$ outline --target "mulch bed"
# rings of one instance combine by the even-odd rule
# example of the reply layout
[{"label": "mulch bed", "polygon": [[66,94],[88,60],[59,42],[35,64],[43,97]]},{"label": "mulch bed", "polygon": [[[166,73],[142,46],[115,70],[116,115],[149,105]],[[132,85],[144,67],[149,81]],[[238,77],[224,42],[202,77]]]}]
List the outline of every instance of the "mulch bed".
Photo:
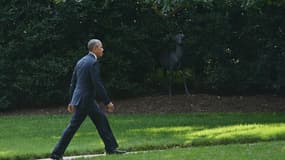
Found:
[{"label": "mulch bed", "polygon": [[[285,98],[278,96],[266,96],[262,95],[252,96],[220,96],[201,94],[197,94],[189,96],[181,95],[176,95],[171,97],[167,96],[157,96],[143,97],[121,100],[117,100],[113,101],[116,107],[116,114],[144,114],[153,113],[157,114],[166,113],[180,113],[203,112],[285,112]],[[65,114],[67,113],[65,105],[60,107],[44,108],[33,108],[22,110],[15,110],[7,112],[0,112],[0,115],[16,115],[49,114]]]}]

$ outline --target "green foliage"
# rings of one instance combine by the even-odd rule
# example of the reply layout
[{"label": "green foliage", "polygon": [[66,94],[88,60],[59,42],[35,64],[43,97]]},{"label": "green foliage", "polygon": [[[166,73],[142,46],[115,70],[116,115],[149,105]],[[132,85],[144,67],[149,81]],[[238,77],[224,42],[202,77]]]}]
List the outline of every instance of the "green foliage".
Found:
[{"label": "green foliage", "polygon": [[[285,85],[285,43],[285,23],[284,19],[285,5],[284,1],[258,0],[179,0],[172,1],[166,0],[107,0],[103,1],[57,0],[40,1],[36,0],[1,0],[0,5],[0,34],[0,109],[15,107],[63,104],[68,102],[67,92],[73,67],[78,59],[87,53],[86,42],[90,39],[96,37],[103,41],[106,54],[101,61],[103,63],[102,74],[106,86],[113,97],[126,97],[159,92],[166,87],[158,82],[164,78],[159,75],[155,75],[160,69],[158,58],[161,53],[166,53],[175,46],[170,37],[182,30],[186,37],[184,46],[185,50],[182,61],[183,66],[189,71],[192,90],[211,92],[223,94],[246,93],[274,93],[283,94]],[[178,76],[176,83],[182,83],[181,76]]]},{"label": "green foliage", "polygon": [[[195,88],[204,90],[217,92],[221,94],[247,93],[251,92],[268,93],[284,93],[284,69],[283,71],[284,55],[284,33],[285,25],[283,16],[285,7],[283,2],[261,1],[241,1],[221,0],[208,2],[196,1],[192,3],[189,1],[177,2],[176,10],[166,12],[170,18],[174,16],[179,26],[182,26],[184,32],[188,38],[186,42],[186,47],[189,53],[183,59],[188,66],[194,70],[195,80]],[[185,2],[185,7],[178,7]]]}]

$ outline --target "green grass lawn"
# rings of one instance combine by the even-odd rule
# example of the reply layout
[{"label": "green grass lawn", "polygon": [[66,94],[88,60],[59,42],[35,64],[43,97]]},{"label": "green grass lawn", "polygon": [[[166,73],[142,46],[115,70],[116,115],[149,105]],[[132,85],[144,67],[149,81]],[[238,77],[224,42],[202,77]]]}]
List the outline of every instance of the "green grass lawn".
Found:
[{"label": "green grass lawn", "polygon": [[249,144],[235,144],[214,146],[198,147],[194,147],[178,149],[170,149],[158,151],[140,152],[133,154],[105,156],[102,156],[94,158],[89,158],[95,160],[156,160],[160,159],[173,160],[284,160],[285,154],[285,141],[275,141],[273,142],[265,142]]},{"label": "green grass lawn", "polygon": [[[285,117],[283,113],[194,113],[192,114],[179,114],[157,115],[115,115],[109,116],[110,123],[121,147],[128,150],[140,150],[163,149],[175,146],[201,146],[223,144],[242,143],[257,142],[262,141],[285,140]],[[63,130],[68,124],[71,115],[52,115],[44,116],[38,115],[36,116],[4,116],[0,117],[0,159],[31,159],[37,157],[47,157],[58,140]],[[104,147],[97,133],[95,128],[89,119],[86,119],[69,146],[65,155],[91,153],[102,153]]]}]

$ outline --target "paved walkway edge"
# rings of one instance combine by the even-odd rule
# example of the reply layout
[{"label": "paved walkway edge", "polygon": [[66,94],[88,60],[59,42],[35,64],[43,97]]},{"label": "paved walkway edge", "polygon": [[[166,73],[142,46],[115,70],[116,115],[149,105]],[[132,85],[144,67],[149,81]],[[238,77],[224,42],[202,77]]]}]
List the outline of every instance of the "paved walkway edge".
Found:
[{"label": "paved walkway edge", "polygon": [[[75,160],[79,158],[84,158],[82,159],[86,158],[90,158],[97,157],[106,156],[106,154],[92,154],[88,155],[84,155],[70,156],[63,157],[63,160]],[[147,151],[140,151],[128,152],[125,154],[134,154],[147,152],[158,151],[164,151],[162,150],[149,150]],[[43,159],[36,159],[39,160],[52,160],[49,158],[45,158]]]}]

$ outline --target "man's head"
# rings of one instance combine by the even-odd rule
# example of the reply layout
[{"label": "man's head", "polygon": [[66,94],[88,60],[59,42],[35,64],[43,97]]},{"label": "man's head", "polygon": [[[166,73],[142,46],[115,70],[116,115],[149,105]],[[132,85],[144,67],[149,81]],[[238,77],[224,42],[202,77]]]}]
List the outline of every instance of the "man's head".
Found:
[{"label": "man's head", "polygon": [[97,39],[92,39],[88,42],[88,46],[87,46],[89,50],[89,51],[95,53],[98,58],[102,57],[103,55],[103,50],[104,52],[103,46],[101,41]]}]

